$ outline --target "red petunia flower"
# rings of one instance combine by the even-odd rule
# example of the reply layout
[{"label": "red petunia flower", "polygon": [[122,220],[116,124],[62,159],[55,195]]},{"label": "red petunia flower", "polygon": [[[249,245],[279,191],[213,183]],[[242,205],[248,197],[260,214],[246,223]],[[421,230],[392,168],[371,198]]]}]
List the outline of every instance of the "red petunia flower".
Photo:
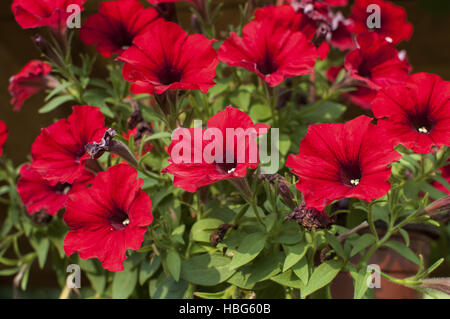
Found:
[{"label": "red petunia flower", "polygon": [[241,67],[255,73],[272,87],[281,83],[285,78],[303,75],[311,73],[318,55],[315,47],[305,36],[302,32],[294,32],[291,30],[277,27],[275,20],[268,21],[263,20],[261,21],[253,21],[246,25],[242,30],[243,38],[239,37],[236,33],[232,32],[229,38],[223,43],[218,52],[219,60],[231,66]]},{"label": "red petunia flower", "polygon": [[17,186],[17,190],[30,215],[43,210],[50,215],[55,216],[60,209],[64,208],[64,205],[70,193],[78,191],[90,183],[94,175],[86,170],[81,175],[74,184],[62,183],[51,185],[48,181],[44,180],[38,172],[33,169],[31,165],[23,165],[20,171],[20,177]]},{"label": "red petunia flower", "polygon": [[41,130],[41,134],[37,137],[32,147],[32,165],[34,169],[53,185],[60,183],[67,183],[72,184],[82,175],[86,161],[89,157],[85,151],[85,146],[90,143],[101,140],[106,129],[104,125],[104,116],[97,107],[89,106],[74,106],[72,114],[66,119],[62,119],[53,124],[48,127]]},{"label": "red petunia flower", "polygon": [[[207,131],[199,128],[179,129],[182,134],[175,134],[168,151],[171,156],[169,160],[170,165],[163,169],[162,172],[174,175],[174,185],[190,192],[195,192],[199,187],[211,184],[221,180],[246,176],[248,167],[254,169],[258,166],[258,148],[256,144],[256,137],[261,133],[260,129],[268,130],[269,126],[261,123],[254,124],[247,114],[235,108],[228,106],[225,110],[221,111],[207,121]],[[227,131],[235,129],[236,135],[227,135]],[[212,153],[212,144],[220,145]],[[220,137],[216,136],[214,131],[220,133]]]},{"label": "red petunia flower", "polygon": [[78,5],[81,10],[83,10],[83,5],[86,0],[14,0],[11,7],[16,20],[23,29],[43,27],[49,27],[55,31],[60,32],[66,30],[67,26],[67,19],[74,12],[68,9],[70,5]]},{"label": "red petunia flower", "polygon": [[3,152],[3,147],[7,139],[8,135],[8,130],[6,124],[2,121],[0,119],[0,156],[2,156]]},{"label": "red petunia flower", "polygon": [[271,21],[276,28],[289,29],[293,32],[299,31],[303,33],[307,39],[313,41],[316,45],[319,58],[323,60],[327,57],[330,49],[328,43],[323,41],[326,39],[326,34],[330,31],[331,21],[328,16],[328,7],[318,3],[317,12],[315,11],[301,10],[297,11],[290,5],[271,6],[271,5],[259,8],[255,11],[255,20],[264,23],[264,21]]},{"label": "red petunia flower", "polygon": [[217,54],[211,44],[216,40],[209,40],[204,36],[199,34],[189,35],[177,24],[160,19],[152,24],[148,32],[135,38],[133,45],[117,59],[124,62],[123,75],[126,81],[133,82],[131,89],[132,93],[162,93],[169,89],[196,89],[206,93],[214,84],[215,70],[218,63]]},{"label": "red petunia flower", "polygon": [[349,72],[351,77],[364,83],[369,87],[376,90],[386,86],[401,83],[407,79],[410,68],[408,63],[400,59],[398,51],[389,43],[375,33],[359,33],[356,39],[358,48],[348,53],[345,58],[345,67]]},{"label": "red petunia flower", "polygon": [[[404,40],[409,40],[413,32],[413,26],[407,21],[406,12],[403,8],[388,1],[380,0],[356,0],[354,5],[352,7],[352,14],[350,18],[354,21],[351,27],[352,32],[357,33],[372,31],[377,33],[384,38],[388,38],[394,45]],[[369,16],[374,15],[373,11],[368,11],[368,7],[371,5],[375,5],[379,7],[380,21],[380,28],[376,28],[370,29],[367,24]]]},{"label": "red petunia flower", "polygon": [[145,9],[139,1],[135,0],[115,0],[101,3],[98,12],[88,18],[80,31],[80,35],[83,42],[89,45],[97,44],[97,51],[105,57],[109,57],[113,54],[121,54],[125,50],[132,45],[133,39],[137,36],[147,31],[151,23],[158,19],[159,15],[155,9],[151,8]]},{"label": "red petunia flower", "polygon": [[9,81],[9,91],[12,96],[11,103],[14,107],[15,112],[20,110],[25,100],[42,90],[43,90],[49,87],[56,87],[57,83],[56,79],[48,75],[52,71],[52,67],[44,62],[37,60],[32,60],[16,75],[12,76]]},{"label": "red petunia flower", "polygon": [[401,84],[385,88],[378,93],[371,106],[374,114],[376,118],[388,118],[378,122],[386,129],[395,143],[400,143],[416,152],[425,154],[431,152],[431,148],[434,146],[439,148],[445,145],[450,145],[450,81],[444,81],[437,75],[425,73],[417,73],[409,77],[405,84]]},{"label": "red petunia flower", "polygon": [[291,168],[293,173],[299,176],[297,187],[304,195],[307,207],[321,210],[335,200],[346,198],[357,198],[368,201],[384,196],[390,189],[389,177],[391,173],[390,164],[400,159],[401,155],[393,150],[393,145],[389,144],[384,132],[377,126],[371,123],[372,118],[361,116],[344,124],[320,124],[310,126],[305,138],[301,141],[299,155],[289,155],[285,165]]},{"label": "red petunia flower", "polygon": [[147,227],[153,220],[151,209],[151,199],[141,188],[143,184],[143,179],[137,179],[137,171],[127,164],[120,164],[110,168],[105,172],[100,172],[94,179],[91,187],[70,194],[66,204],[66,211],[64,215],[64,220],[71,230],[67,234],[64,241],[64,249],[68,257],[77,251],[82,259],[97,258],[101,261],[104,268],[111,271],[122,271],[127,249],[138,250],[142,244]]}]

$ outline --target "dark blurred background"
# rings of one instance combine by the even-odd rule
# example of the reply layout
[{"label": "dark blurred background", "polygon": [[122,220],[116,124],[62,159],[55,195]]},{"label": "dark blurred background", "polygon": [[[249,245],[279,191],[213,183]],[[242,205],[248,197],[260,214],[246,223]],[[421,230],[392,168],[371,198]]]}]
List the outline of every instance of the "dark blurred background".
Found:
[{"label": "dark blurred background", "polygon": [[[9,78],[20,71],[25,64],[32,59],[39,59],[39,55],[30,38],[38,33],[37,29],[23,31],[15,21],[10,8],[12,0],[1,0],[0,8],[0,119],[6,122],[9,130],[9,137],[4,149],[4,156],[13,160],[16,165],[23,163],[29,158],[32,143],[38,134],[41,127],[46,127],[56,119],[70,114],[70,104],[44,115],[38,114],[38,109],[43,105],[44,93],[39,94],[26,101],[20,112],[13,112],[10,103],[11,96],[8,91]],[[408,15],[408,20],[414,25],[414,33],[410,42],[402,42],[398,49],[406,49],[414,72],[425,72],[436,73],[446,80],[450,80],[450,0],[397,0],[393,2],[404,7]],[[218,23],[221,29],[225,30],[227,24],[238,24],[239,16],[238,3],[245,3],[245,0],[220,0],[225,2]],[[30,277],[29,287],[56,286],[56,281],[48,263],[44,272],[35,268]],[[12,277],[0,277],[0,296],[9,297]],[[96,11],[101,0],[87,0],[86,9],[83,13],[83,19]],[[184,11],[181,15],[181,20],[184,27],[188,28],[190,23],[189,14],[186,6],[182,4],[178,7]],[[57,296],[57,290],[41,290],[39,297]],[[94,52],[94,48],[87,48],[76,38],[76,50]],[[96,72],[99,77],[103,74],[102,67],[106,61],[99,57]],[[3,219],[2,215],[6,213],[5,208],[0,206],[0,223]]]}]

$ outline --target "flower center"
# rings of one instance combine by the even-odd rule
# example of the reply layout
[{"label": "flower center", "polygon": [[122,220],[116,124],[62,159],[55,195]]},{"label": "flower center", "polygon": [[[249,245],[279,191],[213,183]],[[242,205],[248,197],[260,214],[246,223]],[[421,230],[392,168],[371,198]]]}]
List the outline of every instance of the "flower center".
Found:
[{"label": "flower center", "polygon": [[128,216],[124,211],[119,209],[111,213],[109,219],[111,226],[111,230],[122,230],[126,228],[129,225],[130,221]]},{"label": "flower center", "polygon": [[54,187],[54,189],[56,193],[65,195],[69,192],[71,188],[71,184],[65,183],[57,183]]},{"label": "flower center", "polygon": [[277,62],[273,59],[271,54],[270,53],[266,53],[262,60],[260,60],[257,64],[257,68],[262,74],[266,75],[274,73],[277,71],[279,66]]},{"label": "flower center", "polygon": [[433,124],[433,123],[429,118],[427,114],[421,114],[414,117],[410,118],[410,120],[414,129],[418,132],[424,134],[430,134],[434,125]]},{"label": "flower center", "polygon": [[358,74],[363,77],[366,78],[371,78],[371,69],[368,64],[364,61],[359,65],[358,70]]},{"label": "flower center", "polygon": [[339,178],[342,183],[347,186],[354,187],[358,186],[360,184],[362,176],[361,169],[359,165],[359,163],[348,163],[341,165]]},{"label": "flower center", "polygon": [[236,168],[237,164],[238,163],[232,162],[234,163],[227,163],[223,162],[225,163],[216,163],[216,167],[218,171],[222,174],[230,174],[234,172]]},{"label": "flower center", "polygon": [[158,76],[159,79],[162,84],[167,85],[177,82],[180,82],[182,77],[182,72],[179,70],[172,67],[167,67],[163,69],[162,69]]}]

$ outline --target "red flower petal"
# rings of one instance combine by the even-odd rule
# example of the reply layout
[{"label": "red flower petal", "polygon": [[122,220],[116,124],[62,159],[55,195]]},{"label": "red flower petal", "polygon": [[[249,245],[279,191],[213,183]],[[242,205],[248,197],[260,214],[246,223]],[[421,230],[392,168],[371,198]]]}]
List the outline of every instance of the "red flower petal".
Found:
[{"label": "red flower petal", "polygon": [[271,86],[275,86],[281,83],[285,78],[303,75],[311,73],[318,55],[317,51],[314,46],[305,36],[302,32],[294,32],[291,30],[277,27],[276,20],[252,21],[243,28],[243,38],[232,32],[220,48],[218,52],[220,61],[232,66],[241,67],[255,73]]},{"label": "red flower petal", "polygon": [[378,118],[388,118],[379,122],[388,132],[391,137],[396,143],[400,143],[418,153],[430,153],[432,146],[440,147],[444,145],[450,145],[450,81],[444,81],[437,75],[425,73],[419,73],[410,76],[405,84],[401,84],[385,88],[379,92],[371,106],[375,116]]},{"label": "red flower petal", "polygon": [[63,219],[71,229],[64,240],[65,253],[69,256],[77,251],[82,259],[97,258],[101,261],[104,268],[113,271],[123,271],[123,262],[126,258],[125,253],[127,249],[137,250],[141,245],[148,225],[152,224],[153,218],[151,211],[151,201],[149,196],[141,190],[143,182],[140,178],[136,183],[137,175],[136,170],[126,164],[119,164],[96,176],[91,187],[70,194],[66,204],[66,212]]},{"label": "red flower petal", "polygon": [[2,121],[0,119],[0,156],[2,156],[3,152],[3,147],[7,139],[8,135],[8,130],[6,124]]},{"label": "red flower petal", "polygon": [[74,192],[82,188],[92,180],[93,174],[85,170],[79,179],[73,184],[58,184],[53,186],[47,181],[42,178],[40,174],[33,169],[31,165],[24,165],[20,171],[20,177],[17,186],[17,190],[30,215],[35,213],[41,210],[45,210],[48,214],[53,216],[57,214],[59,210],[63,208],[67,198],[71,192]]},{"label": "red flower petal", "polygon": [[11,7],[16,20],[21,27],[25,29],[32,28],[43,27],[47,26],[58,31],[66,29],[66,23],[67,19],[72,12],[67,12],[68,5],[77,4],[83,11],[83,5],[86,0],[47,0],[43,1],[31,0],[14,0]]},{"label": "red flower petal", "polygon": [[116,1],[101,2],[98,13],[89,17],[80,31],[80,35],[83,42],[89,45],[98,44],[97,49],[103,56],[108,57],[114,54],[120,54],[131,45],[135,37],[147,31],[151,23],[158,19],[159,15],[157,11],[153,8],[145,9],[139,1],[135,0],[118,0]]},{"label": "red flower petal", "polygon": [[[356,0],[354,5],[352,7],[352,13],[351,18],[354,22],[351,28],[352,32],[357,33],[372,31],[377,33],[384,38],[389,37],[392,41],[394,45],[404,40],[409,40],[413,32],[413,26],[407,21],[406,12],[403,8],[388,1],[380,0]],[[380,28],[369,29],[367,25],[367,19],[373,12],[367,12],[368,5],[379,5],[381,17],[381,23]]]},{"label": "red flower petal", "polygon": [[19,111],[21,108],[25,100],[40,91],[46,88],[46,76],[51,72],[52,68],[51,66],[41,61],[37,60],[31,60],[17,75],[10,77],[9,91],[12,96],[11,103],[14,107],[14,111]]},{"label": "red flower petal", "polygon": [[48,127],[41,130],[41,133],[33,143],[32,150],[33,167],[52,185],[59,183],[67,183],[72,184],[76,179],[80,177],[84,169],[85,162],[88,157],[85,154],[85,145],[92,142],[101,140],[106,128],[104,125],[104,116],[97,107],[89,106],[74,106],[72,114],[66,119],[62,119]]},{"label": "red flower petal", "polygon": [[286,165],[291,168],[293,173],[299,176],[297,187],[304,194],[307,207],[311,207],[321,210],[333,201],[344,198],[358,198],[368,201],[381,197],[389,191],[390,185],[388,180],[391,173],[389,164],[400,159],[401,155],[393,150],[393,146],[378,127],[371,123],[371,118],[361,116],[344,124],[320,124],[310,126],[306,136],[300,144],[300,150],[298,155],[289,155]]},{"label": "red flower petal", "polygon": [[149,31],[135,39],[132,46],[117,59],[124,62],[123,75],[126,80],[133,83],[132,88],[132,93],[162,93],[169,89],[198,89],[205,93],[214,85],[215,69],[218,63],[216,51],[212,47],[213,40],[209,40],[201,34],[189,35],[179,26],[175,23],[162,20],[158,20],[150,26]]},{"label": "red flower petal", "polygon": [[[234,141],[227,139],[227,129],[243,129],[242,134],[248,129],[255,129],[254,140],[259,132],[259,128],[269,128],[269,126],[261,123],[254,124],[247,114],[235,108],[229,107],[213,116],[207,123],[207,129],[217,128],[221,132],[223,140],[222,152],[218,157],[223,158],[223,163],[218,162],[213,159],[207,159],[203,158],[203,153],[208,144],[212,143],[212,139],[209,139],[205,134],[205,130],[197,129],[182,129],[186,133],[186,137],[182,136],[173,140],[168,151],[171,156],[169,160],[171,164],[162,170],[163,173],[169,173],[174,175],[174,186],[180,187],[189,192],[195,192],[199,187],[212,184],[220,180],[245,176],[248,168],[256,168],[258,165],[258,154],[256,154],[255,162],[250,153],[250,139],[243,135],[235,136]],[[191,154],[181,154],[187,156],[187,162],[184,162],[179,159],[172,156],[174,147],[180,147],[181,143],[187,145],[191,145]],[[226,154],[234,154],[235,159],[232,163],[226,160]],[[201,157],[198,162],[195,162],[195,150]],[[195,141],[202,136],[202,144],[197,146]],[[239,151],[244,153],[238,153],[238,147],[240,142],[245,144]],[[245,159],[238,157],[245,155]],[[184,138],[189,139],[184,142]]]}]

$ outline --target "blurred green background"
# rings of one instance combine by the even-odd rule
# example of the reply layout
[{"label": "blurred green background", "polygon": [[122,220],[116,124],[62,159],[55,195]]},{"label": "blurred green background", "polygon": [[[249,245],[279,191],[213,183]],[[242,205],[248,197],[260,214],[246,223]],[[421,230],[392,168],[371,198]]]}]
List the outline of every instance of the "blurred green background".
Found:
[{"label": "blurred green background", "polygon": [[[16,165],[23,163],[29,158],[32,143],[39,133],[40,128],[50,125],[55,119],[63,117],[70,113],[70,104],[45,115],[40,115],[37,111],[43,104],[44,93],[39,94],[26,101],[21,112],[13,112],[10,103],[11,98],[8,91],[9,78],[18,72],[30,59],[39,59],[39,55],[30,38],[39,30],[22,30],[15,21],[10,8],[12,0],[1,0],[0,5],[0,119],[6,122],[10,133],[5,148],[4,156],[13,160]],[[414,72],[425,72],[436,73],[446,80],[450,80],[450,0],[398,0],[393,2],[404,7],[407,11],[408,19],[414,26],[414,33],[410,43],[403,42],[398,48],[407,50],[408,56]],[[21,296],[38,297],[56,297],[60,289],[50,289],[56,286],[56,280],[48,262],[43,272],[35,265],[30,277],[29,287],[30,292]],[[225,4],[222,10],[218,23],[221,29],[225,31],[228,24],[237,24],[239,17],[238,4],[247,2],[240,0],[223,0]],[[12,293],[11,289],[12,277],[0,277],[0,298],[10,298]],[[95,12],[101,0],[87,0],[86,9],[83,13],[83,19]],[[183,27],[189,27],[190,23],[189,14],[185,5],[179,6],[184,12],[180,15]],[[94,48],[87,48],[76,38],[76,50],[94,52]],[[96,74],[102,76],[102,67],[105,62],[104,58],[99,58]],[[5,212],[5,208],[0,206],[0,223]]]}]

